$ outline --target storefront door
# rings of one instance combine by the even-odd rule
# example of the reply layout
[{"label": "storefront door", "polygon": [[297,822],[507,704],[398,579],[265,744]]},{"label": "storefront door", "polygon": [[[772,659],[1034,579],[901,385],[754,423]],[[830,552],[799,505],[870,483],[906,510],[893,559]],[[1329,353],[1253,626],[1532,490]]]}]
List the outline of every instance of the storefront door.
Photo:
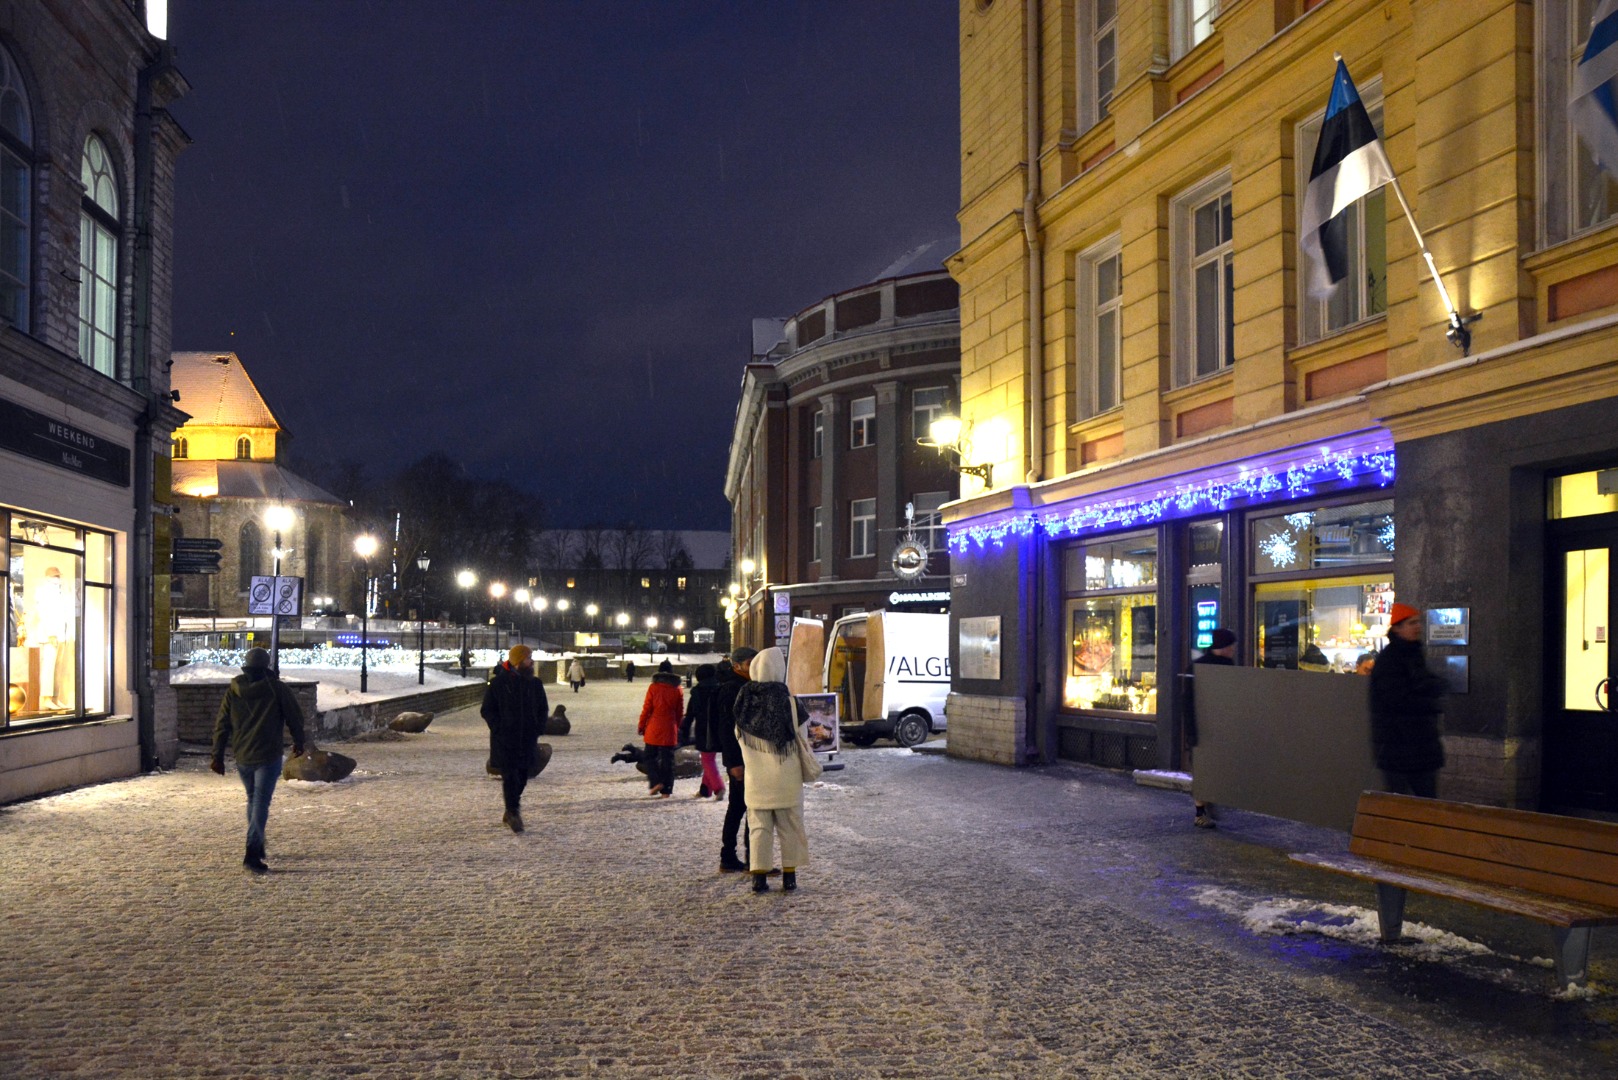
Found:
[{"label": "storefront door", "polygon": [[1547,808],[1618,813],[1618,714],[1613,711],[1614,654],[1611,647],[1612,617],[1617,608],[1613,570],[1618,562],[1618,526],[1608,525],[1554,538],[1549,546],[1547,632],[1551,662],[1547,666],[1547,706],[1545,716],[1542,804]]}]

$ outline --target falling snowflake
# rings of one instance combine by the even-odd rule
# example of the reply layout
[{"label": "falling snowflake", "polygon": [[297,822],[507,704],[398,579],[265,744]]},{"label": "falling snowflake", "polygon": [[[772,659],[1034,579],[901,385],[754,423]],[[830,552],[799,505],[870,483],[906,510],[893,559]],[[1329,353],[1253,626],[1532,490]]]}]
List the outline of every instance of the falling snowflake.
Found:
[{"label": "falling snowflake", "polygon": [[1395,525],[1392,516],[1385,519],[1385,524],[1377,535],[1380,542],[1388,552],[1393,552],[1395,548]]},{"label": "falling snowflake", "polygon": [[1274,567],[1289,567],[1296,562],[1297,553],[1295,540],[1290,533],[1275,533],[1259,543],[1259,550]]}]

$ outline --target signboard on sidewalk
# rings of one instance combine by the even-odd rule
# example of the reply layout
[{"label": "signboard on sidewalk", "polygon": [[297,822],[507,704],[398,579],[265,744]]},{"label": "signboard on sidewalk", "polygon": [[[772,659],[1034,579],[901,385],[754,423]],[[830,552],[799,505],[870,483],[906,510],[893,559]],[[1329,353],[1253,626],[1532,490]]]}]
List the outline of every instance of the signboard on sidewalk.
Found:
[{"label": "signboard on sidewalk", "polygon": [[249,596],[248,613],[258,615],[295,616],[300,615],[304,580],[300,577],[283,575],[277,578],[273,576],[253,576]]}]

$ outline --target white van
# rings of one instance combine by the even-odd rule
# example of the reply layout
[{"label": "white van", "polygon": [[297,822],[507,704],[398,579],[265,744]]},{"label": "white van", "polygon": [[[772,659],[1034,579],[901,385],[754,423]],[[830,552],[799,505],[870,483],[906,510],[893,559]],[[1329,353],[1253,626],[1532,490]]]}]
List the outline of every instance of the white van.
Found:
[{"label": "white van", "polygon": [[827,642],[822,673],[823,690],[838,693],[842,738],[858,746],[868,746],[879,738],[891,738],[901,746],[913,746],[947,727],[945,706],[951,682],[948,642],[948,614],[874,611],[846,616],[834,622]]}]

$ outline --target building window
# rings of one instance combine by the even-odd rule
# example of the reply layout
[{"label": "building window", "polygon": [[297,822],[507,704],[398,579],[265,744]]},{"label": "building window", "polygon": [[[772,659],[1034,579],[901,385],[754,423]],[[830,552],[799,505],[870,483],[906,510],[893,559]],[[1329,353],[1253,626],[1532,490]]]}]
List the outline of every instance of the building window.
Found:
[{"label": "building window", "polygon": [[812,442],[811,446],[813,459],[822,459],[824,450],[824,422],[825,418],[823,410],[817,410],[813,413],[812,428]]},{"label": "building window", "polygon": [[[1300,341],[1315,341],[1386,311],[1386,188],[1379,188],[1346,209],[1348,276],[1325,298],[1308,294],[1311,260],[1299,244]],[[1324,118],[1324,110],[1297,128],[1298,192],[1305,191]],[[1380,137],[1383,127],[1383,105],[1380,77],[1360,89],[1360,96]],[[1295,200],[1301,215],[1303,198]]]},{"label": "building window", "polygon": [[244,593],[250,592],[253,577],[259,573],[264,559],[262,534],[256,522],[250,520],[244,523],[240,529],[239,541],[238,591]]},{"label": "building window", "polygon": [[311,526],[306,529],[304,541],[306,552],[304,560],[305,580],[305,593],[321,590],[323,582],[323,563],[322,559],[324,539],[322,530],[316,526]]},{"label": "building window", "polygon": [[573,577],[568,577],[566,583],[566,587],[571,589],[576,587],[576,579]]},{"label": "building window", "polygon": [[912,435],[914,439],[921,439],[929,436],[931,423],[948,410],[949,387],[928,387],[915,390],[912,395]]},{"label": "building window", "polygon": [[1388,612],[1393,601],[1394,503],[1391,499],[1342,505],[1306,507],[1279,514],[1268,511],[1248,517],[1254,597],[1254,664],[1261,667],[1353,672],[1365,653],[1375,653],[1380,639],[1386,635]]},{"label": "building window", "polygon": [[1229,175],[1221,174],[1180,197],[1173,204],[1176,345],[1175,368],[1177,385],[1183,385],[1230,367],[1234,357],[1232,208]]},{"label": "building window", "polygon": [[81,181],[84,189],[80,217],[79,358],[104,375],[115,376],[116,366],[119,208],[116,182],[109,153],[100,138],[92,134],[86,141],[81,161]]},{"label": "building window", "polygon": [[1064,629],[1066,633],[1063,704],[1066,708],[1140,714],[1156,713],[1157,662],[1157,545],[1155,533],[1148,532],[1071,544],[1063,550]]},{"label": "building window", "polygon": [[25,333],[29,328],[29,303],[32,201],[32,133],[30,104],[19,71],[6,49],[0,45],[0,320]]},{"label": "building window", "polygon": [[814,506],[811,512],[812,523],[811,536],[811,562],[821,562],[823,555],[823,511],[821,506]]},{"label": "building window", "polygon": [[1080,419],[1088,419],[1121,405],[1121,245],[1116,236],[1082,254],[1078,264],[1079,304],[1076,347]]},{"label": "building window", "polygon": [[649,589],[651,584],[649,577],[642,577],[640,580],[642,589]]},{"label": "building window", "polygon": [[950,492],[942,491],[917,493],[913,496],[914,528],[917,536],[930,552],[940,552],[945,550],[948,541],[940,507],[952,497]]},{"label": "building window", "polygon": [[1213,28],[1213,22],[1220,9],[1219,0],[1171,0],[1171,60],[1177,60],[1210,36]]},{"label": "building window", "polygon": [[1088,0],[1080,6],[1078,34],[1079,67],[1077,84],[1079,88],[1078,112],[1081,130],[1089,128],[1109,116],[1110,102],[1117,83],[1117,0]]},{"label": "building window", "polygon": [[6,613],[7,647],[4,654],[4,679],[8,687],[8,708],[0,727],[101,715],[111,711],[112,653],[113,537],[109,534],[15,513],[0,513],[7,520],[0,567]]},{"label": "building window", "polygon": [[875,445],[875,397],[866,397],[852,400],[850,416],[850,448],[859,448]]},{"label": "building window", "polygon": [[876,536],[875,519],[875,498],[852,500],[850,506],[850,558],[870,557],[875,555]]},{"label": "building window", "polygon": [[677,591],[685,591],[687,588],[687,578],[683,576],[676,577],[676,585]]},{"label": "building window", "polygon": [[1618,211],[1618,180],[1599,166],[1572,122],[1569,107],[1574,71],[1584,55],[1596,0],[1544,0],[1535,4],[1537,77],[1539,82],[1536,109],[1541,166],[1539,171],[1542,214],[1540,228],[1542,245],[1553,244],[1610,223]]},{"label": "building window", "polygon": [[173,440],[173,458],[178,459],[184,459],[188,458],[188,441],[185,437],[175,436]]},{"label": "building window", "polygon": [[237,460],[250,460],[252,456],[252,444],[250,438],[246,436],[242,436],[237,439],[235,451]]}]

